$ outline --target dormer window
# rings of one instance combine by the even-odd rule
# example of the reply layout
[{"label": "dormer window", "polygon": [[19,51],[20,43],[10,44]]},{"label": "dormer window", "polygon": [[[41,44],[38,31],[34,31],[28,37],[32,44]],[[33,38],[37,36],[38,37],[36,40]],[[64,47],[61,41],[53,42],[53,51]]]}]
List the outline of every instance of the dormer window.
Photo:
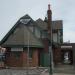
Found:
[{"label": "dormer window", "polygon": [[32,19],[20,19],[20,22],[24,24],[26,24]]}]

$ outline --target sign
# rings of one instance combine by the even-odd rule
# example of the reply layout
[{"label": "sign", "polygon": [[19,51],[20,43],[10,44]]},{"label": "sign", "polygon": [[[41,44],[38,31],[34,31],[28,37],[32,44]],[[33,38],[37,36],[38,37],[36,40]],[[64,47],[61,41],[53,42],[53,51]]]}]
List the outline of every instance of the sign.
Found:
[{"label": "sign", "polygon": [[72,46],[61,46],[61,48],[72,48]]},{"label": "sign", "polygon": [[23,51],[23,48],[11,48],[11,51]]}]

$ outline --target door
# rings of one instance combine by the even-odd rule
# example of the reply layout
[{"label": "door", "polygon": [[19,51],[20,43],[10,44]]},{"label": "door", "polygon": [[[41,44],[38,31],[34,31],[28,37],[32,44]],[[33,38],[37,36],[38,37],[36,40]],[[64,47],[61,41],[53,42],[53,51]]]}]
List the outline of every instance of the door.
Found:
[{"label": "door", "polygon": [[65,64],[73,64],[73,55],[72,50],[62,50],[62,63]]}]

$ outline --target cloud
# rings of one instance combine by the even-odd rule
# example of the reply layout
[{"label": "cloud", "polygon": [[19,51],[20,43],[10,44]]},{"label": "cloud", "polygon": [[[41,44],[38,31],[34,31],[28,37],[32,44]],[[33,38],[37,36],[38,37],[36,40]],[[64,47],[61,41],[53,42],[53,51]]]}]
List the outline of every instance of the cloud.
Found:
[{"label": "cloud", "polygon": [[75,35],[74,37],[75,32],[73,31],[69,31],[71,30],[67,31],[69,30],[65,31],[63,35],[65,36],[63,38],[65,43],[66,41],[70,40],[71,43],[75,43]]},{"label": "cloud", "polygon": [[47,11],[49,2],[51,4],[52,14],[52,16],[53,20],[57,20],[60,19],[58,20],[62,19],[63,21],[63,25],[64,37],[64,41],[69,40],[71,40],[71,42],[75,42],[75,35],[71,35],[74,34],[75,30],[75,0],[30,0],[32,1],[28,0],[0,0],[0,21],[1,19],[0,24],[0,39],[4,38],[3,37],[10,29],[15,23],[19,18],[26,14],[29,14],[34,20],[38,18],[40,18],[44,19],[44,16],[45,18]]}]

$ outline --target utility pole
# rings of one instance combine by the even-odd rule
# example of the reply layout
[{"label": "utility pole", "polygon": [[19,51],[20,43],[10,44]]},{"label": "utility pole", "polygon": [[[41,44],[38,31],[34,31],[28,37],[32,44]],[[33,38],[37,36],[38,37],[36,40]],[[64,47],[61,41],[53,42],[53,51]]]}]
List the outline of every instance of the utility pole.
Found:
[{"label": "utility pole", "polygon": [[49,75],[53,75],[53,62],[52,49],[52,12],[50,8],[50,3],[48,6],[47,16],[48,18],[48,33],[49,45],[49,53],[50,65]]},{"label": "utility pole", "polygon": [[28,45],[27,56],[27,75],[29,75],[29,46],[30,38],[29,40],[30,36],[29,38],[29,32],[27,32],[28,36],[27,34],[28,38]]}]

